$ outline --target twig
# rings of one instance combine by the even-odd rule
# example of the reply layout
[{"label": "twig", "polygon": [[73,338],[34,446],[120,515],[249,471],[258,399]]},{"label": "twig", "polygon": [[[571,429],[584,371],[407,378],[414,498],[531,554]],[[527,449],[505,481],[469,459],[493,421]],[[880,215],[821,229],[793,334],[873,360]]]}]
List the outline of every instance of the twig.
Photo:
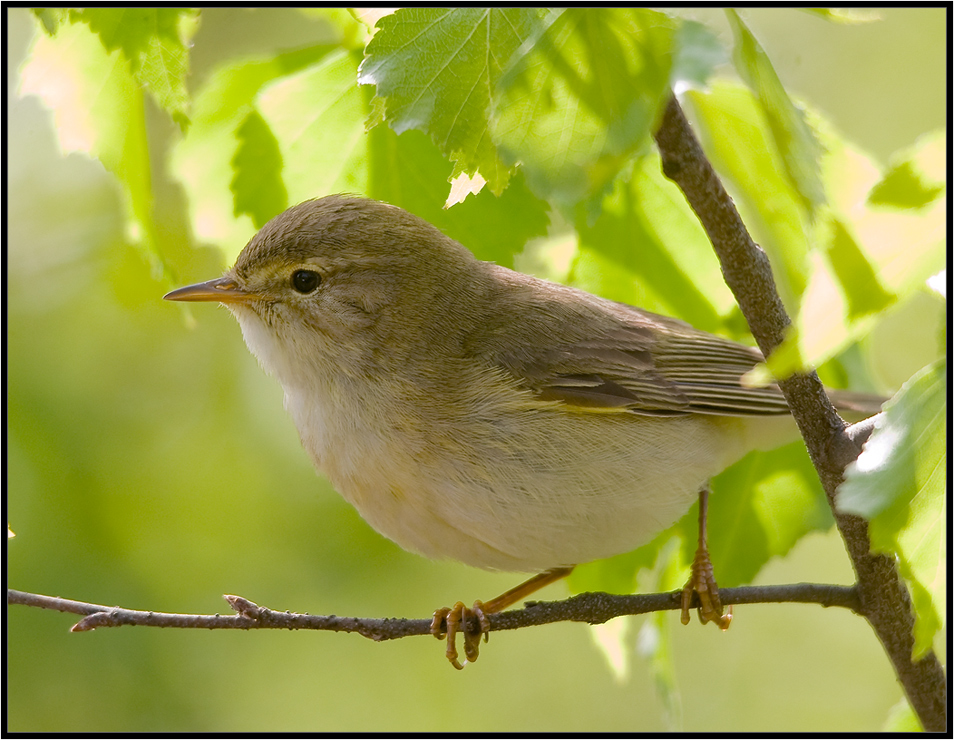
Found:
[{"label": "twig", "polygon": [[[270,610],[239,596],[224,595],[236,615],[179,614],[132,610],[29,593],[8,589],[8,604],[18,604],[86,616],[70,629],[74,632],[90,631],[97,628],[129,625],[187,629],[260,629],[319,630],[356,633],[376,641],[431,634],[431,619],[384,618],[378,619],[314,615]],[[680,609],[682,591],[652,594],[616,595],[601,593],[584,593],[557,602],[528,602],[524,608],[488,615],[492,631],[511,630],[565,621],[599,624],[620,616]],[[719,589],[723,604],[794,603],[814,603],[826,607],[843,607],[859,612],[860,604],[855,587],[820,584],[793,584]],[[473,630],[479,627],[474,616]]]},{"label": "twig", "polygon": [[[892,559],[871,553],[867,525],[863,519],[839,512],[834,504],[845,466],[860,454],[864,427],[850,434],[832,406],[815,372],[793,375],[779,383],[803,437],[828,498],[836,522],[857,575],[861,610],[882,642],[910,702],[926,731],[946,730],[946,676],[933,651],[917,662],[912,661],[914,617],[909,594]],[[674,95],[669,101],[656,136],[664,173],[680,187],[707,233],[718,256],[727,285],[731,288],[762,352],[767,356],[780,345],[790,322],[776,290],[768,260],[762,249],[751,239],[733,203],[704,154]]]}]

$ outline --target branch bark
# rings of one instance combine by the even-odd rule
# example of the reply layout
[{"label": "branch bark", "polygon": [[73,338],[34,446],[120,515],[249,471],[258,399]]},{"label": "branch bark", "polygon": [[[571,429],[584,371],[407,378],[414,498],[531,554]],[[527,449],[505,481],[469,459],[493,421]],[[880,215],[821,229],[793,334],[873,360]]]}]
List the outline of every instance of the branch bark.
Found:
[{"label": "branch bark", "polygon": [[[860,435],[852,433],[831,404],[815,372],[793,375],[779,383],[801,432],[823,486],[857,577],[861,614],[868,620],[884,647],[911,704],[926,731],[946,730],[946,676],[933,651],[917,662],[912,661],[914,616],[909,594],[892,558],[871,553],[867,523],[859,517],[840,513],[835,505],[837,489],[842,482],[846,465],[857,458],[861,451]],[[661,155],[663,172],[679,186],[708,235],[721,264],[726,283],[733,292],[759,346],[766,357],[780,345],[791,322],[780,299],[766,254],[751,238],[734,205],[703,152],[676,98],[671,96],[655,137]]]},{"label": "branch bark", "polygon": [[[258,605],[240,596],[224,595],[236,615],[178,614],[133,610],[59,598],[7,589],[8,604],[17,604],[82,615],[82,619],[70,629],[74,632],[90,631],[97,628],[129,625],[189,629],[302,629],[357,633],[372,640],[381,641],[431,633],[432,618],[420,619],[387,618],[377,619],[314,615],[272,610]],[[558,602],[527,602],[524,608],[486,615],[493,631],[512,630],[564,621],[598,624],[620,616],[681,609],[682,590],[655,594],[617,595],[602,593],[583,593]],[[722,604],[793,603],[814,603],[826,607],[842,607],[858,612],[861,606],[856,588],[824,584],[769,585],[720,589]],[[470,626],[475,632],[480,626],[475,616]],[[693,608],[698,606],[697,596],[693,598]]]}]

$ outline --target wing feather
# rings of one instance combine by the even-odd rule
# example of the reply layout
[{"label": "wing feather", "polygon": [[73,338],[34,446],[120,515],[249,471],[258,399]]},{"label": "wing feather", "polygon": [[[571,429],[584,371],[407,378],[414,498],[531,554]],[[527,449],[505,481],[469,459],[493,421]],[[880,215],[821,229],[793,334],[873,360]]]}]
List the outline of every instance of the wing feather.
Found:
[{"label": "wing feather", "polygon": [[507,282],[519,281],[530,294],[518,320],[514,317],[504,326],[486,326],[480,336],[510,334],[509,351],[494,353],[493,361],[514,377],[519,385],[533,391],[541,400],[558,401],[585,411],[621,411],[654,416],[701,414],[740,416],[787,414],[788,406],[776,385],[755,388],[742,385],[742,377],[764,359],[758,350],[696,329],[683,322],[577,291],[506,271]]}]

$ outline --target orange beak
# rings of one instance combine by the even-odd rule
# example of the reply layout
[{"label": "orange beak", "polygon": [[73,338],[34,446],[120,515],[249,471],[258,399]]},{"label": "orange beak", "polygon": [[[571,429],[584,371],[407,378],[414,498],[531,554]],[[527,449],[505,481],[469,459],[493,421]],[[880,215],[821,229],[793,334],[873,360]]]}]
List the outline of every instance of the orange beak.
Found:
[{"label": "orange beak", "polygon": [[240,289],[234,279],[227,277],[223,277],[183,287],[172,291],[162,297],[166,300],[192,302],[246,303],[257,299],[259,295]]}]

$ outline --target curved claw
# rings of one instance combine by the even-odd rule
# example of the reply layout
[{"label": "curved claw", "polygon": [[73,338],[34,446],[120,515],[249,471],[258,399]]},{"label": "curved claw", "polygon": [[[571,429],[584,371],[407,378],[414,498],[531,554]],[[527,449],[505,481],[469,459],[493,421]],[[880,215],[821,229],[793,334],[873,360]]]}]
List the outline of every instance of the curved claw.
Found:
[{"label": "curved claw", "polygon": [[693,594],[698,594],[699,599],[698,612],[701,623],[713,622],[724,631],[728,629],[732,619],[731,605],[724,615],[706,542],[707,515],[709,490],[708,482],[699,490],[699,533],[698,546],[691,568],[691,575],[682,592],[681,607],[681,621],[685,626],[690,622],[689,610]]},{"label": "curved claw", "polygon": [[716,582],[714,576],[713,569],[707,550],[701,547],[697,551],[691,569],[691,575],[682,592],[681,609],[681,620],[684,625],[689,623],[690,619],[689,610],[692,599],[693,593],[698,594],[699,600],[698,610],[699,619],[702,624],[713,622],[724,631],[728,629],[732,619],[732,610],[730,605],[724,613]]},{"label": "curved claw", "polygon": [[[482,602],[476,600],[472,608],[468,608],[461,602],[457,602],[452,608],[444,607],[435,610],[431,626],[431,634],[438,639],[447,639],[446,658],[458,670],[462,670],[466,664],[475,662],[479,655],[479,643],[482,636],[487,639],[490,628],[489,620],[484,612]],[[456,646],[456,639],[463,623],[465,663],[461,664]],[[477,616],[479,625],[477,630],[469,629],[472,616]]]},{"label": "curved claw", "polygon": [[442,628],[443,624],[451,610],[449,607],[441,607],[434,611],[430,631],[433,636],[439,640],[443,640],[446,636],[446,631]]},{"label": "curved claw", "polygon": [[[476,661],[479,653],[479,643],[482,635],[487,642],[491,627],[487,614],[499,612],[541,588],[566,576],[573,570],[573,566],[560,566],[540,573],[488,602],[475,601],[472,607],[468,608],[461,602],[457,602],[453,608],[441,607],[434,612],[430,630],[437,639],[447,639],[446,657],[457,670],[462,669],[466,663]],[[456,638],[462,623],[464,627],[464,651],[466,660],[463,666],[458,660],[459,656],[456,647]],[[478,626],[476,630],[471,627],[473,615],[477,617]]]}]

